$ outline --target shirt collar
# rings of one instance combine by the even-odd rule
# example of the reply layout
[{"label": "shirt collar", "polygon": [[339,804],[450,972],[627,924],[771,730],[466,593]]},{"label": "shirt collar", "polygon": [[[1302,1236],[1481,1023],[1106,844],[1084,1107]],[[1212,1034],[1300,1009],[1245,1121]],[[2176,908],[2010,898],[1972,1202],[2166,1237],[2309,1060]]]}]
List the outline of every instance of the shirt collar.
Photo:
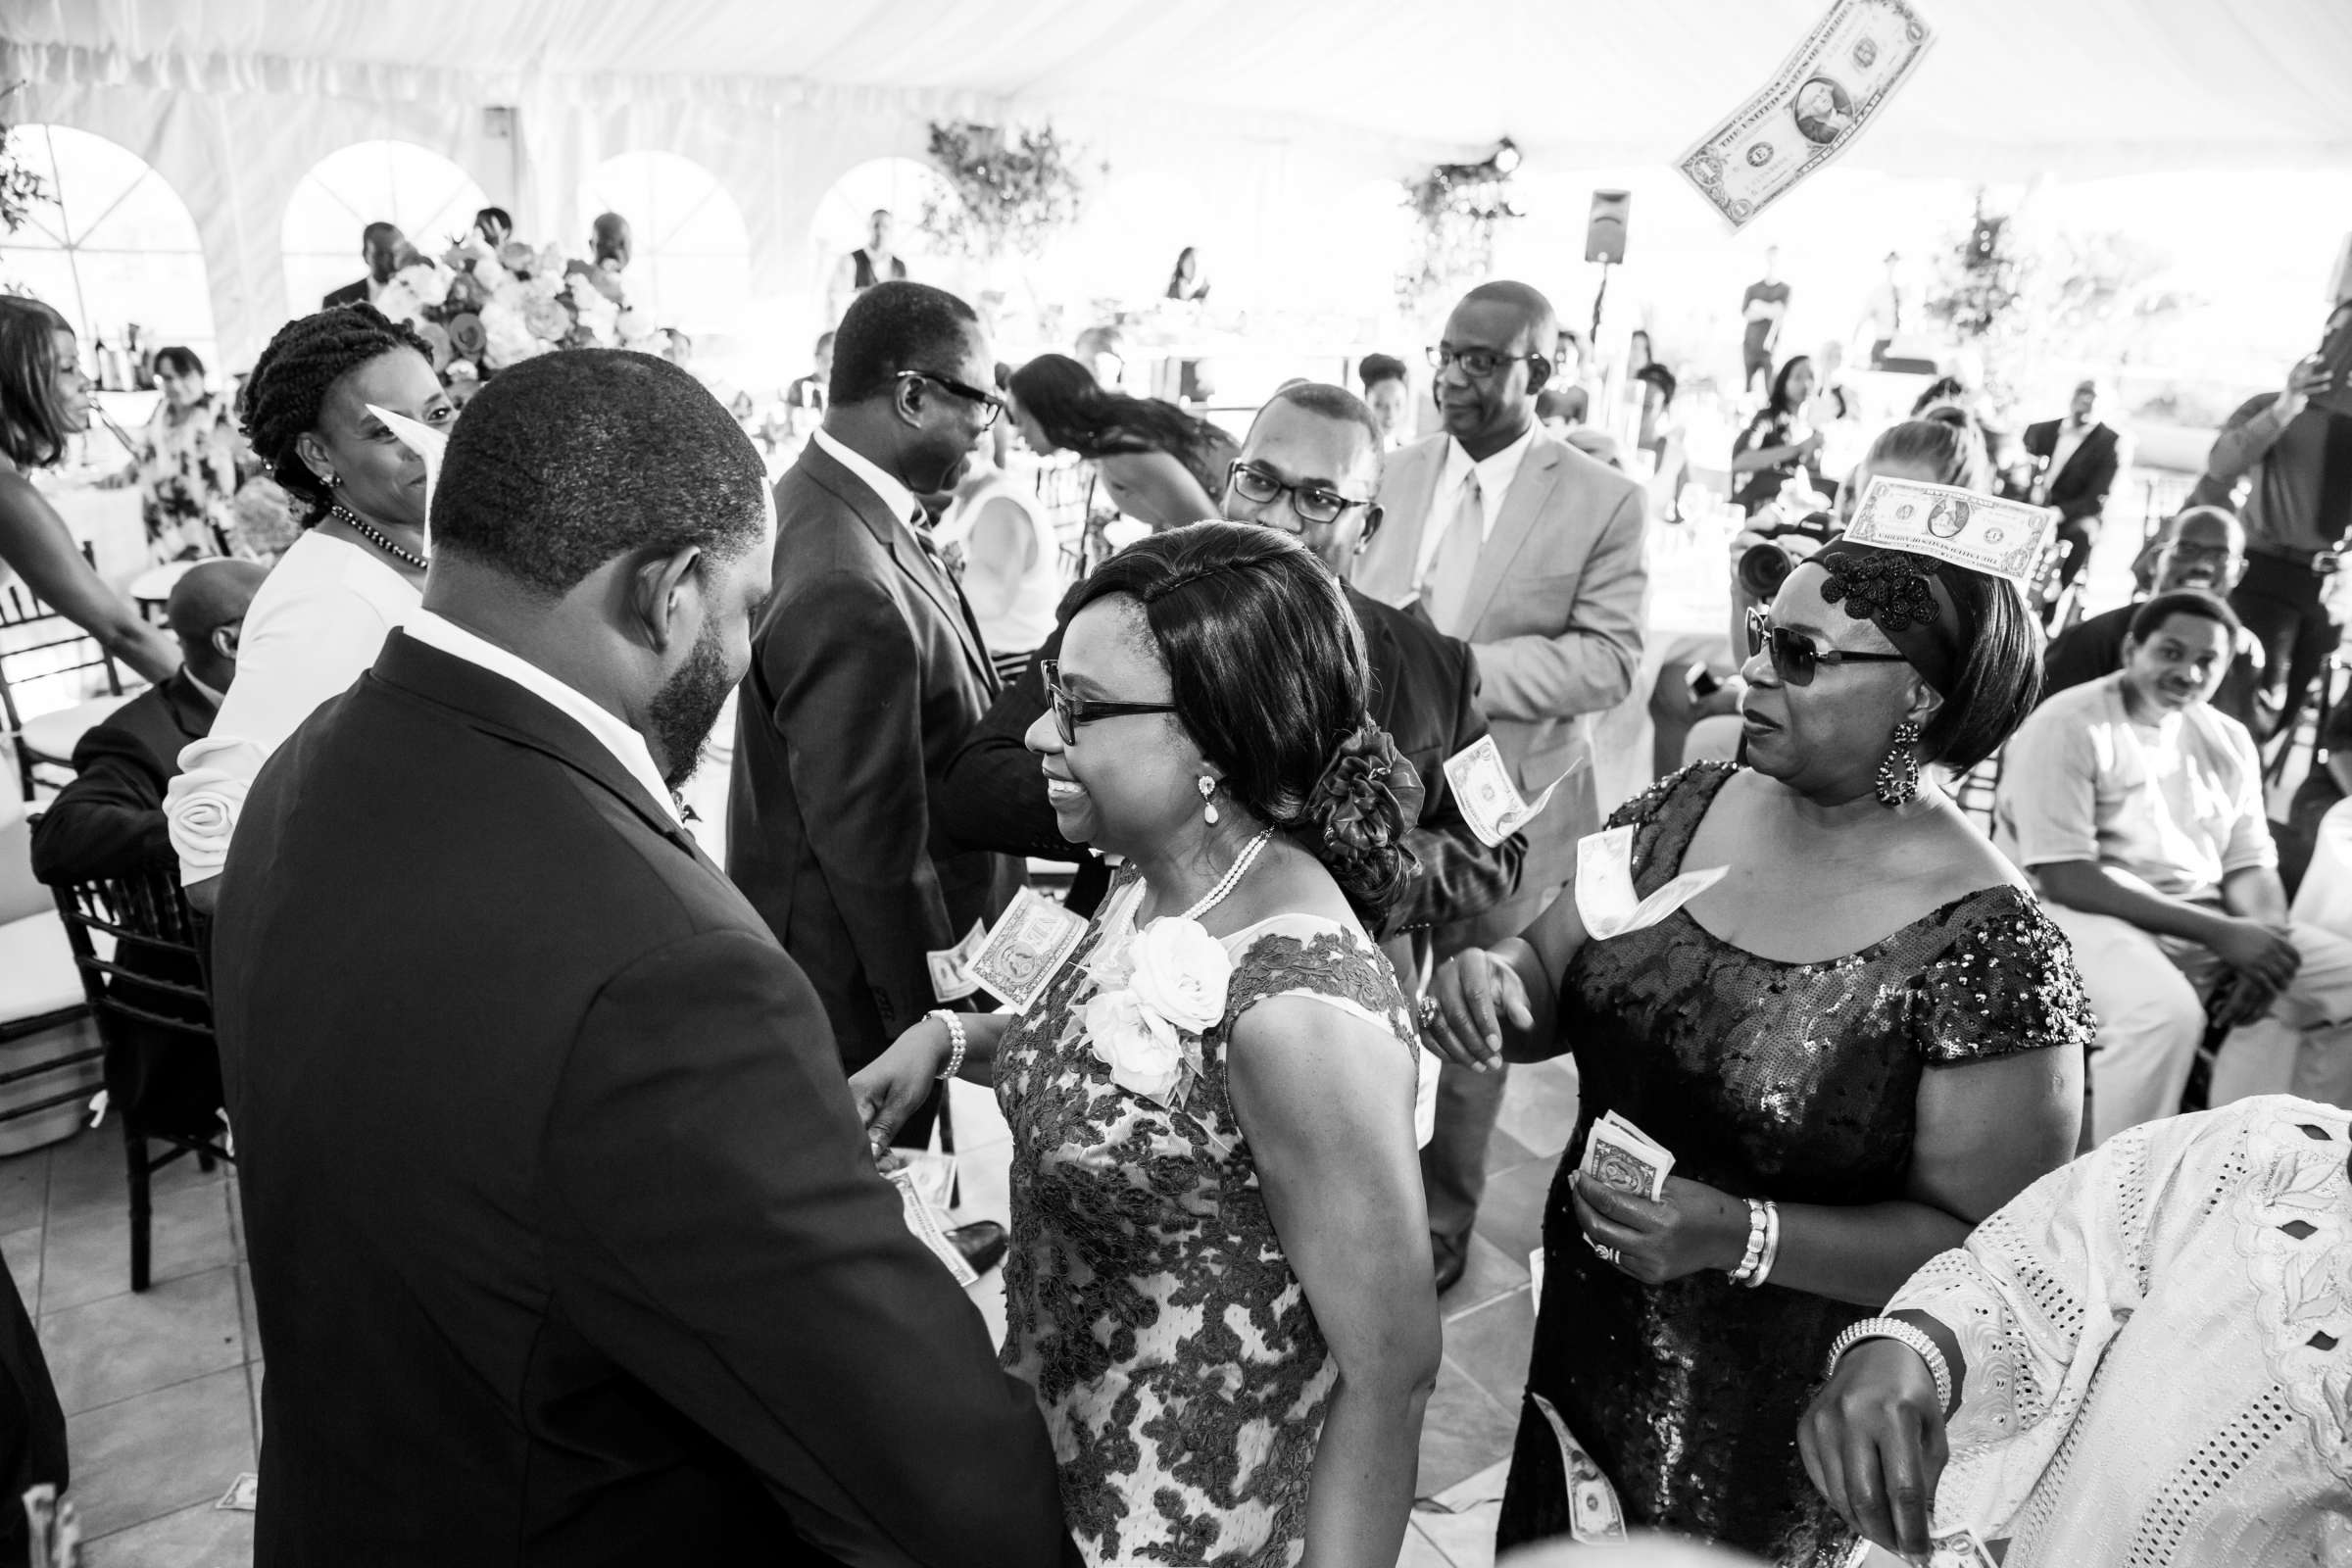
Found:
[{"label": "shirt collar", "polygon": [[1512,443],[1483,460],[1472,460],[1457,438],[1448,435],[1446,460],[1441,483],[1442,492],[1457,489],[1473,469],[1477,472],[1484,496],[1499,499],[1508,490],[1532,446],[1540,425],[1532,420],[1528,429]]},{"label": "shirt collar", "polygon": [[510,680],[571,717],[597,739],[676,823],[683,820],[676,800],[660,775],[643,737],[619,717],[539,666],[430,611],[419,609],[408,618],[403,631],[417,641]]},{"label": "shirt collar", "polygon": [[812,433],[815,444],[867,485],[900,523],[911,526],[911,519],[919,509],[912,492],[903,483],[886,472],[864,456],[854,451],[820,426]]}]

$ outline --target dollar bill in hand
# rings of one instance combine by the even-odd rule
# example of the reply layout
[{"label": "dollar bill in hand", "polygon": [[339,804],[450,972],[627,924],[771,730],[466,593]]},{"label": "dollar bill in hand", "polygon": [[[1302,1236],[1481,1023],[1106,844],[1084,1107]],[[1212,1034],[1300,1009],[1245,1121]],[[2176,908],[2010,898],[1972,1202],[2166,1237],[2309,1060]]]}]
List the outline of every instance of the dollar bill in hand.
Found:
[{"label": "dollar bill in hand", "polygon": [[[1933,1536],[1929,1555],[1922,1560],[1923,1568],[1999,1568],[1999,1564],[1980,1538],[1970,1531],[1964,1530]],[[1910,1568],[1904,1557],[1867,1541],[1857,1543],[1842,1561],[1841,1568]]]},{"label": "dollar bill in hand", "polygon": [[1762,87],[1694,144],[1678,163],[1683,172],[1735,230],[1846,149],[1905,82],[1936,38],[1914,0],[1836,0]]},{"label": "dollar bill in hand", "polygon": [[903,1216],[909,1230],[949,1270],[958,1285],[969,1288],[980,1277],[948,1238],[935,1209],[922,1196],[910,1170],[901,1169],[887,1173],[887,1177],[898,1190],[902,1199]]},{"label": "dollar bill in hand", "polygon": [[963,940],[949,950],[935,950],[925,953],[935,999],[943,1004],[963,1000],[979,989],[979,981],[970,973],[970,963],[987,938],[986,921],[976,919],[973,927]]},{"label": "dollar bill in hand", "polygon": [[1656,924],[1727,875],[1728,867],[1716,867],[1682,873],[1643,898],[1637,894],[1630,865],[1635,828],[1623,825],[1580,840],[1574,894],[1579,916],[1589,935],[1595,940],[1607,940]]},{"label": "dollar bill in hand", "polygon": [[968,971],[977,984],[1021,1013],[1041,995],[1086,932],[1086,921],[1032,888],[1023,887],[971,957]]},{"label": "dollar bill in hand", "polygon": [[1654,1200],[1661,1199],[1665,1181],[1673,1168],[1674,1156],[1632,1124],[1611,1110],[1598,1119],[1591,1129],[1580,1169],[1587,1178],[1616,1190],[1636,1194]]},{"label": "dollar bill in hand", "polygon": [[1849,542],[1910,552],[2005,578],[2022,587],[2029,584],[2058,514],[2048,508],[1913,480],[1873,478],[1843,535]]},{"label": "dollar bill in hand", "polygon": [[1560,786],[1588,764],[1580,759],[1529,803],[1519,795],[1494,739],[1489,734],[1453,756],[1443,764],[1447,781],[1474,835],[1490,848],[1500,844],[1544,808]]}]

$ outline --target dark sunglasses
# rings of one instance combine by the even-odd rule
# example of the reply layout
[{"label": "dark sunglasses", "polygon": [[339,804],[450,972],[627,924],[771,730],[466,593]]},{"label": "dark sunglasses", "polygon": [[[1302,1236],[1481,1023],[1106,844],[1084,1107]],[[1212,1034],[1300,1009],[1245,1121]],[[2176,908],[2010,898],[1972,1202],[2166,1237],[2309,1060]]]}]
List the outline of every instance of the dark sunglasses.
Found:
[{"label": "dark sunglasses", "polygon": [[1154,713],[1172,713],[1178,711],[1174,704],[1091,701],[1073,697],[1061,683],[1057,661],[1042,661],[1041,667],[1045,686],[1060,736],[1065,745],[1076,743],[1076,729],[1080,725],[1111,717]]},{"label": "dark sunglasses", "polygon": [[971,386],[954,378],[926,370],[903,370],[896,373],[899,379],[913,378],[931,381],[956,396],[979,406],[982,411],[980,426],[983,430],[991,428],[1004,410],[1004,401],[999,394]]},{"label": "dark sunglasses", "polygon": [[1302,521],[1319,525],[1333,524],[1350,509],[1371,506],[1370,500],[1351,500],[1323,487],[1291,484],[1238,460],[1228,466],[1229,486],[1244,499],[1258,505],[1270,504],[1287,493],[1292,499],[1292,508]]},{"label": "dark sunglasses", "polygon": [[1907,656],[1818,648],[1809,636],[1791,629],[1771,625],[1763,611],[1750,609],[1746,619],[1750,657],[1770,647],[1772,662],[1780,679],[1788,686],[1809,686],[1820,667],[1849,662],[1909,662]]}]

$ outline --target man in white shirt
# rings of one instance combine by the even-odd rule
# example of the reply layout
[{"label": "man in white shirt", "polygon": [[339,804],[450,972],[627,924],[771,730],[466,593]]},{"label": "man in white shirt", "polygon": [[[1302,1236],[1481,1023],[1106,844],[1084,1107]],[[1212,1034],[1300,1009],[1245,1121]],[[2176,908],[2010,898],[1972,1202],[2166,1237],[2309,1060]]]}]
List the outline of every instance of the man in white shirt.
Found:
[{"label": "man in white shirt", "polygon": [[2094,1139],[2176,1112],[2208,1020],[2239,1026],[2221,1051],[2212,1091],[2214,1102],[2326,1082],[2328,1038],[2302,1031],[2352,1017],[2352,943],[2317,927],[2291,924],[2265,813],[2260,761],[2246,729],[2209,706],[2230,661],[2239,622],[2223,602],[2201,592],[2181,591],[2153,597],[2134,613],[2121,670],[2048,699],[2009,742],[1998,794],[1997,824],[2003,847],[2034,877],[2053,920],[2068,934],[2101,1031],[2089,1064]]},{"label": "man in white shirt", "polygon": [[[1536,417],[1536,398],[1552,374],[1557,318],[1544,295],[1521,283],[1495,281],[1471,290],[1453,312],[1432,356],[1445,430],[1396,453],[1384,470],[1378,497],[1388,520],[1358,557],[1351,578],[1358,591],[1388,604],[1419,606],[1440,631],[1471,643],[1493,736],[1517,786],[1528,799],[1584,763],[1524,832],[1528,847],[1517,897],[1481,918],[1447,929],[1438,956],[1519,933],[1573,875],[1576,841],[1598,826],[1598,804],[1591,773],[1590,722],[1629,695],[1641,661],[1646,584],[1644,493],[1635,481],[1541,430]],[[1484,1180],[1484,1148],[1499,1103],[1503,1075],[1448,1068],[1441,1084],[1438,1131],[1424,1161],[1440,1282],[1458,1272]]]}]

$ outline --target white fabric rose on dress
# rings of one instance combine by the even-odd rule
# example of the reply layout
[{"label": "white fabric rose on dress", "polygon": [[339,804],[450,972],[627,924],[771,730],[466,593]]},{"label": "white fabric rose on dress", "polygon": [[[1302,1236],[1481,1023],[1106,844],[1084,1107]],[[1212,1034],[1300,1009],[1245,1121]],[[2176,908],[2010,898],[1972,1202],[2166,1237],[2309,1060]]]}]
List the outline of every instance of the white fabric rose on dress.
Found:
[{"label": "white fabric rose on dress", "polygon": [[237,770],[206,766],[180,773],[169,782],[166,805],[169,838],[182,864],[183,881],[204,881],[221,870],[255,769]]},{"label": "white fabric rose on dress", "polygon": [[1130,984],[1141,1005],[1187,1033],[1200,1034],[1215,1026],[1223,1016],[1234,963],[1224,947],[1196,920],[1164,916],[1140,930],[1132,946],[1133,972]]},{"label": "white fabric rose on dress", "polygon": [[1168,1104],[1187,1069],[1186,1054],[1174,1026],[1142,1006],[1131,989],[1095,994],[1083,1010],[1083,1021],[1094,1054],[1108,1067],[1113,1082],[1131,1093]]}]

